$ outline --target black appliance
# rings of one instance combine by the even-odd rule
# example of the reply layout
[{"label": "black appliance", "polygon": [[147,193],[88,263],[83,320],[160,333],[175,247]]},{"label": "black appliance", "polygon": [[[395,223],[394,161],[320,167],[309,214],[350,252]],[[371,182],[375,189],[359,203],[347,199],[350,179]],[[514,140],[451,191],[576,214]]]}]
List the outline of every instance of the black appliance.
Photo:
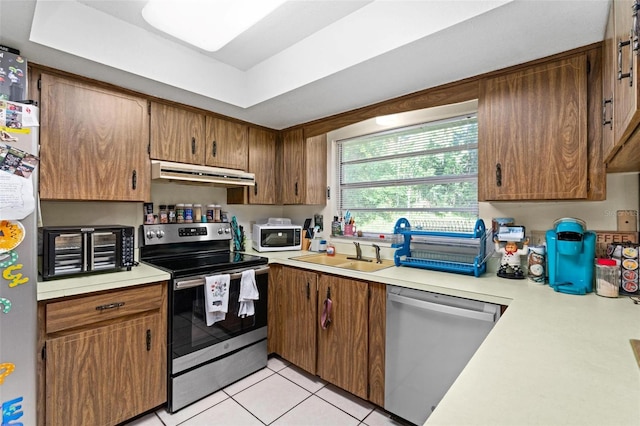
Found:
[{"label": "black appliance", "polygon": [[42,227],[38,229],[38,236],[39,272],[44,280],[74,275],[104,272],[112,272],[124,269],[130,270],[134,263],[134,246],[135,228],[130,226],[114,225],[101,225],[99,226],[84,226]]},{"label": "black appliance", "polygon": [[[230,251],[231,227],[229,223],[180,224],[142,225],[140,256],[142,261],[171,273],[168,316],[168,411],[172,413],[266,366],[267,362],[267,289],[269,268],[267,258]],[[224,319],[207,326],[205,307],[205,277],[229,273],[228,310]],[[254,302],[255,314],[241,318],[238,314],[240,285],[242,273],[253,268],[260,298]]]}]

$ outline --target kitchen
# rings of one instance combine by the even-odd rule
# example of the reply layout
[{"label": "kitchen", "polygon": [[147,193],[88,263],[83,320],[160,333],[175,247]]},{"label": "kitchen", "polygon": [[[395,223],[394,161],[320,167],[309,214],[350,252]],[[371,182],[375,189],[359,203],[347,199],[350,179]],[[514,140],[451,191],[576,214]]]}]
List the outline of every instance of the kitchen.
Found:
[{"label": "kitchen", "polygon": [[[638,190],[637,173],[624,174],[608,174],[607,179],[607,200],[586,202],[480,203],[480,215],[488,224],[492,217],[515,217],[530,229],[539,230],[548,229],[555,218],[569,216],[582,217],[589,225],[590,229],[616,230],[616,217],[614,212],[618,210],[633,210],[638,208]],[[305,218],[320,214],[327,220],[335,215],[335,209],[329,202],[326,207],[301,205],[284,207],[276,205],[270,206],[233,205],[226,203],[227,193],[223,188],[206,188],[168,183],[152,183],[151,188],[151,200],[156,203],[203,202],[214,202],[222,205],[224,210],[234,214],[247,231],[253,222],[268,217],[290,217],[297,223],[301,223]],[[142,203],[84,202],[50,201],[42,200],[43,220],[49,227],[55,225],[121,223],[139,226],[142,222]],[[90,61],[82,61],[74,66],[60,64],[60,59],[53,59],[42,64],[84,75],[89,75],[101,81],[101,67]],[[478,283],[461,280],[459,284],[451,284],[456,289],[443,291],[482,293],[486,292]],[[30,44],[28,48],[18,45],[29,59],[38,63],[37,57],[42,45]],[[495,292],[503,298],[515,297],[519,289],[511,288],[504,290],[504,284]],[[166,98],[193,105],[191,97],[183,93]],[[140,78],[132,77],[138,90],[146,92],[147,82]],[[2,44],[13,45],[11,36],[3,31]],[[6,5],[3,1],[3,28],[13,28],[10,22],[5,26]],[[520,314],[525,315],[529,309],[535,318],[534,305],[528,305]],[[496,333],[510,334],[514,330],[507,330],[505,326],[497,329]],[[331,165],[334,157],[328,152],[326,161]],[[69,65],[79,60],[69,57]],[[217,108],[206,108],[215,111],[224,111]],[[630,375],[637,374],[636,370],[629,371]],[[329,169],[327,176],[334,175]],[[282,129],[288,125],[275,126]],[[336,188],[330,183],[334,192]],[[163,88],[154,90],[168,90]]]}]

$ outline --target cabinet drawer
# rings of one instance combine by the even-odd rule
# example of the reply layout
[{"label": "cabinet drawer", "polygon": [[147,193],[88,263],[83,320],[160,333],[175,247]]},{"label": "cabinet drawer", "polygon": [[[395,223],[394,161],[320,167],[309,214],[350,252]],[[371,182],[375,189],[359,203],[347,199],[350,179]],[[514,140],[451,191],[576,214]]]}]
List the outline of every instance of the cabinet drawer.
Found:
[{"label": "cabinet drawer", "polygon": [[104,321],[161,308],[162,302],[162,283],[152,285],[128,288],[107,293],[49,303],[46,306],[46,332],[51,333],[92,324]]}]

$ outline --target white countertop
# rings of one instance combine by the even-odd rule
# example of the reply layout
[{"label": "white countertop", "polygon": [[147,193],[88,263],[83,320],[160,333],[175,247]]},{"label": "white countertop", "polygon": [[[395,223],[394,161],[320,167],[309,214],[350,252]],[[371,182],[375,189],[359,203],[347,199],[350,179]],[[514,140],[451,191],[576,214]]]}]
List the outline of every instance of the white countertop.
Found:
[{"label": "white countertop", "polygon": [[72,278],[48,280],[49,281],[38,281],[37,288],[37,300],[40,301],[63,297],[88,293],[97,291],[108,290],[161,281],[170,279],[170,274],[166,272],[140,262],[137,266],[133,267],[131,271],[122,271],[110,273],[103,273],[91,275],[86,275]]},{"label": "white countertop", "polygon": [[[628,339],[640,339],[640,305],[635,305],[626,297],[610,299],[591,294],[580,296],[556,293],[549,286],[531,283],[526,280],[508,280],[499,278],[489,272],[478,278],[469,276],[404,267],[392,267],[373,273],[358,272],[288,259],[308,253],[298,251],[261,253],[249,249],[248,253],[268,257],[270,262],[356,278],[506,305],[507,310],[427,421],[429,425],[640,425],[640,371]],[[38,282],[38,300],[43,300],[170,279],[168,273],[142,263],[130,271]]]},{"label": "white countertop", "polygon": [[502,279],[489,272],[478,278],[469,276],[404,267],[393,267],[372,273],[358,272],[292,260],[288,257],[299,256],[301,252],[254,253],[271,258],[270,262],[379,282],[507,305],[507,310],[427,421],[429,425],[640,425],[640,371],[629,342],[631,338],[640,339],[640,307],[626,297],[611,299],[591,294],[580,296],[558,293],[548,286],[532,283],[527,280],[512,280]]}]

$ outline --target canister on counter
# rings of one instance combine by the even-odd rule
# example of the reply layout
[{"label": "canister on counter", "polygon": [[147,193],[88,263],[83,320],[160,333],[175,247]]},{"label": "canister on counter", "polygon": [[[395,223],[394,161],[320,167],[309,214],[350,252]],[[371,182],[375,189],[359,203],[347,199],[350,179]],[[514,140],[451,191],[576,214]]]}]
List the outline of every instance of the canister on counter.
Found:
[{"label": "canister on counter", "polygon": [[214,222],[220,222],[222,221],[221,214],[221,205],[215,205],[214,210]]},{"label": "canister on counter", "polygon": [[615,259],[605,259],[599,258],[596,263],[595,278],[595,289],[597,295],[605,297],[618,297],[619,293],[620,267]]},{"label": "canister on counter", "polygon": [[530,246],[528,254],[528,271],[527,276],[529,281],[540,284],[544,284],[545,280],[546,246]]}]

